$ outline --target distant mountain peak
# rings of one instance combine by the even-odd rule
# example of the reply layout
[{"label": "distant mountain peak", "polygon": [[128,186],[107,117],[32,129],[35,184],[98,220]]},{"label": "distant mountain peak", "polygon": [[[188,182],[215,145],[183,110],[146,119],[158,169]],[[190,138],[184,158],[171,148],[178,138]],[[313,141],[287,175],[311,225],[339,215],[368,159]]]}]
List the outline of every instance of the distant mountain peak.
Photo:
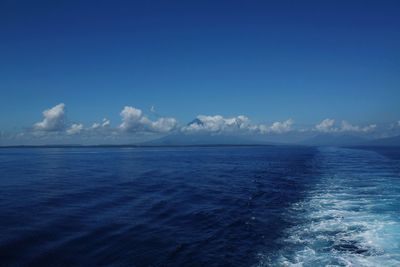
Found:
[{"label": "distant mountain peak", "polygon": [[193,125],[198,125],[203,126],[204,124],[205,123],[198,118],[196,118],[187,124],[188,126]]}]

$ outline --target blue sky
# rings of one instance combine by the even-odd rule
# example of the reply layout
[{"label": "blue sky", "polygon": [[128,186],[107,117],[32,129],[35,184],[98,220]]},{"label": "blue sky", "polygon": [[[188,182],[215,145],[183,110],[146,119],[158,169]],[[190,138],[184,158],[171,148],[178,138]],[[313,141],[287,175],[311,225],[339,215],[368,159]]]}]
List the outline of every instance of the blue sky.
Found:
[{"label": "blue sky", "polygon": [[[42,112],[61,103],[65,104],[68,123],[81,123],[88,126],[106,117],[115,128],[121,125],[121,112],[126,105],[142,110],[151,119],[156,120],[159,116],[175,118],[180,124],[185,124],[199,115],[220,115],[225,117],[248,116],[252,122],[270,124],[291,119],[299,126],[315,125],[328,118],[360,125],[396,123],[400,118],[400,1],[148,1],[144,3],[137,1],[6,1],[0,2],[0,115],[0,131],[13,132],[25,130],[43,119]],[[155,106],[158,116],[150,112],[150,106]]]}]

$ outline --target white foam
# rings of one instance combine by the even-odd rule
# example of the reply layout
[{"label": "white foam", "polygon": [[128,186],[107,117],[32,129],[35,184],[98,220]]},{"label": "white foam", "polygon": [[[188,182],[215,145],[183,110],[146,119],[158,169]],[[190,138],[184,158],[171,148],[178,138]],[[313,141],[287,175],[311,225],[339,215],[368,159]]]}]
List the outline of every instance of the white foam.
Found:
[{"label": "white foam", "polygon": [[[322,174],[318,182],[311,191],[308,198],[293,205],[288,211],[290,217],[295,219],[298,224],[286,230],[283,237],[280,241],[283,248],[273,255],[267,252],[262,254],[259,266],[383,266],[388,267],[400,266],[400,219],[399,215],[400,197],[400,178],[395,184],[392,179],[389,184],[388,178],[399,174],[395,172],[383,175],[379,164],[383,164],[386,159],[378,158],[378,162],[373,152],[341,151],[337,152],[351,154],[352,158],[360,158],[346,163],[346,157],[335,155],[335,151],[329,150],[330,155],[324,154],[324,162],[320,163],[326,173]],[[371,168],[371,164],[375,164],[376,172]],[[384,164],[385,170],[390,169]]]}]

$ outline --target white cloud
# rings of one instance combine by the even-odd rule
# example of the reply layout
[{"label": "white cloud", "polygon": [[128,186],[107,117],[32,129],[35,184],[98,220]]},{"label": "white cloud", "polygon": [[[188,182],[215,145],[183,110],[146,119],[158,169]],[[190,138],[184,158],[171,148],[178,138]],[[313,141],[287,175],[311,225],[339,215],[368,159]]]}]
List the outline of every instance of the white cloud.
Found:
[{"label": "white cloud", "polygon": [[110,126],[110,120],[109,120],[105,118],[103,118],[102,122],[98,123],[98,122],[92,124],[92,127],[91,125],[90,129],[95,130],[103,128],[106,128]]},{"label": "white cloud", "polygon": [[288,119],[288,120],[280,122],[275,122],[270,126],[263,124],[255,125],[250,127],[250,130],[258,132],[262,134],[276,133],[277,134],[286,133],[292,130],[292,126],[294,122],[292,119]]},{"label": "white cloud", "polygon": [[102,127],[108,127],[110,124],[110,120],[104,118],[102,123]]},{"label": "white cloud", "polygon": [[356,132],[365,133],[370,132],[376,129],[376,124],[372,124],[362,127],[357,125],[353,125],[348,122],[344,120],[341,123],[340,127],[335,127],[335,120],[333,119],[325,119],[320,123],[315,126],[315,129],[318,131],[327,133],[338,132]]},{"label": "white cloud", "polygon": [[143,127],[145,123],[146,125],[145,119],[147,118],[143,118],[142,113],[142,111],[133,107],[127,106],[126,105],[122,111],[121,111],[120,115],[122,118],[122,123],[120,126],[121,129],[126,131],[143,130]]},{"label": "white cloud", "polygon": [[375,123],[364,127],[356,126],[358,125],[353,125],[349,123],[346,121],[342,121],[342,122],[341,126],[340,131],[345,132],[368,132],[373,131],[376,127]]},{"label": "white cloud", "polygon": [[328,119],[325,119],[315,126],[316,130],[322,132],[329,132],[336,131],[337,129],[333,127],[335,123],[335,121],[336,120],[327,118]]},{"label": "white cloud", "polygon": [[291,129],[291,127],[293,124],[294,123],[292,119],[289,119],[283,122],[274,122],[270,128],[270,131],[276,133],[282,133],[289,132]]},{"label": "white cloud", "polygon": [[213,116],[199,115],[196,119],[183,128],[182,126],[182,131],[187,132],[218,132],[227,131],[244,130],[248,129],[249,123],[249,119],[245,116],[241,115],[236,117],[226,118],[222,116],[218,115]]},{"label": "white cloud", "polygon": [[275,122],[270,126],[262,124],[251,124],[249,118],[242,115],[235,117],[226,118],[220,115],[208,116],[202,115],[198,115],[196,119],[183,128],[182,126],[182,131],[187,132],[209,132],[213,133],[230,132],[236,132],[259,133],[263,134],[272,133],[282,133],[289,132],[293,124],[292,118],[282,122]]},{"label": "white cloud", "polygon": [[360,130],[359,126],[353,125],[352,125],[346,121],[342,121],[341,126],[341,131],[358,131]]},{"label": "white cloud", "polygon": [[59,104],[51,108],[44,111],[43,112],[44,119],[40,122],[34,124],[34,129],[40,131],[60,131],[64,129],[65,127],[65,105],[62,103]]},{"label": "white cloud", "polygon": [[377,128],[377,125],[375,124],[371,124],[367,126],[363,128],[362,128],[364,132],[368,132],[373,131]]},{"label": "white cloud", "polygon": [[[241,134],[266,134],[283,134],[295,131],[299,134],[316,131],[320,132],[341,134],[344,133],[357,133],[361,135],[369,134],[372,136],[379,132],[377,125],[373,124],[365,126],[354,125],[346,121],[342,121],[337,124],[334,119],[327,118],[323,120],[315,126],[306,127],[302,129],[297,128],[293,129],[294,120],[290,119],[283,121],[277,121],[270,124],[252,124],[249,118],[243,115],[230,117],[226,117],[219,115],[200,115],[188,125],[180,126],[175,118],[161,117],[157,114],[153,105],[150,109],[150,114],[148,118],[140,109],[130,106],[125,106],[120,113],[122,123],[118,126],[111,127],[110,120],[105,118],[101,121],[96,122],[85,128],[82,123],[77,122],[73,124],[66,123],[65,105],[61,103],[51,108],[43,111],[43,120],[34,124],[33,128],[35,131],[28,133],[26,139],[30,137],[39,139],[52,138],[62,138],[67,137],[71,139],[85,138],[85,140],[101,140],[111,137],[116,140],[122,138],[132,138],[132,136],[123,134],[124,132],[129,133],[152,133],[167,134],[175,130],[178,130],[184,133]],[[400,125],[400,121],[394,121],[391,127],[396,130]]]},{"label": "white cloud", "polygon": [[174,130],[177,126],[177,120],[173,118],[167,118],[163,117],[153,121],[147,118],[140,109],[135,108],[130,106],[125,106],[123,110],[122,110],[120,114],[122,118],[122,122],[119,127],[122,130],[128,132],[154,132],[165,133]]},{"label": "white cloud", "polygon": [[71,135],[80,133],[83,129],[83,124],[72,124],[70,128],[68,129],[67,130],[67,134]]},{"label": "white cloud", "polygon": [[172,118],[160,118],[154,122],[152,122],[152,127],[153,131],[162,133],[169,132],[176,128],[177,124],[177,123],[176,119]]}]

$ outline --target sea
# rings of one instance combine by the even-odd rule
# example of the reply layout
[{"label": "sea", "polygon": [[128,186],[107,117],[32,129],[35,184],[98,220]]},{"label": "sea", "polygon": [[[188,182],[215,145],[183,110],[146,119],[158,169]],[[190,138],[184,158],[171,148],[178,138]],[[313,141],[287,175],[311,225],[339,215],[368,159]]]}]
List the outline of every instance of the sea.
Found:
[{"label": "sea", "polygon": [[217,146],[211,147],[97,147],[0,148],[0,266],[236,266],[262,267],[267,266],[400,266],[400,148],[361,148],[282,146]]}]

